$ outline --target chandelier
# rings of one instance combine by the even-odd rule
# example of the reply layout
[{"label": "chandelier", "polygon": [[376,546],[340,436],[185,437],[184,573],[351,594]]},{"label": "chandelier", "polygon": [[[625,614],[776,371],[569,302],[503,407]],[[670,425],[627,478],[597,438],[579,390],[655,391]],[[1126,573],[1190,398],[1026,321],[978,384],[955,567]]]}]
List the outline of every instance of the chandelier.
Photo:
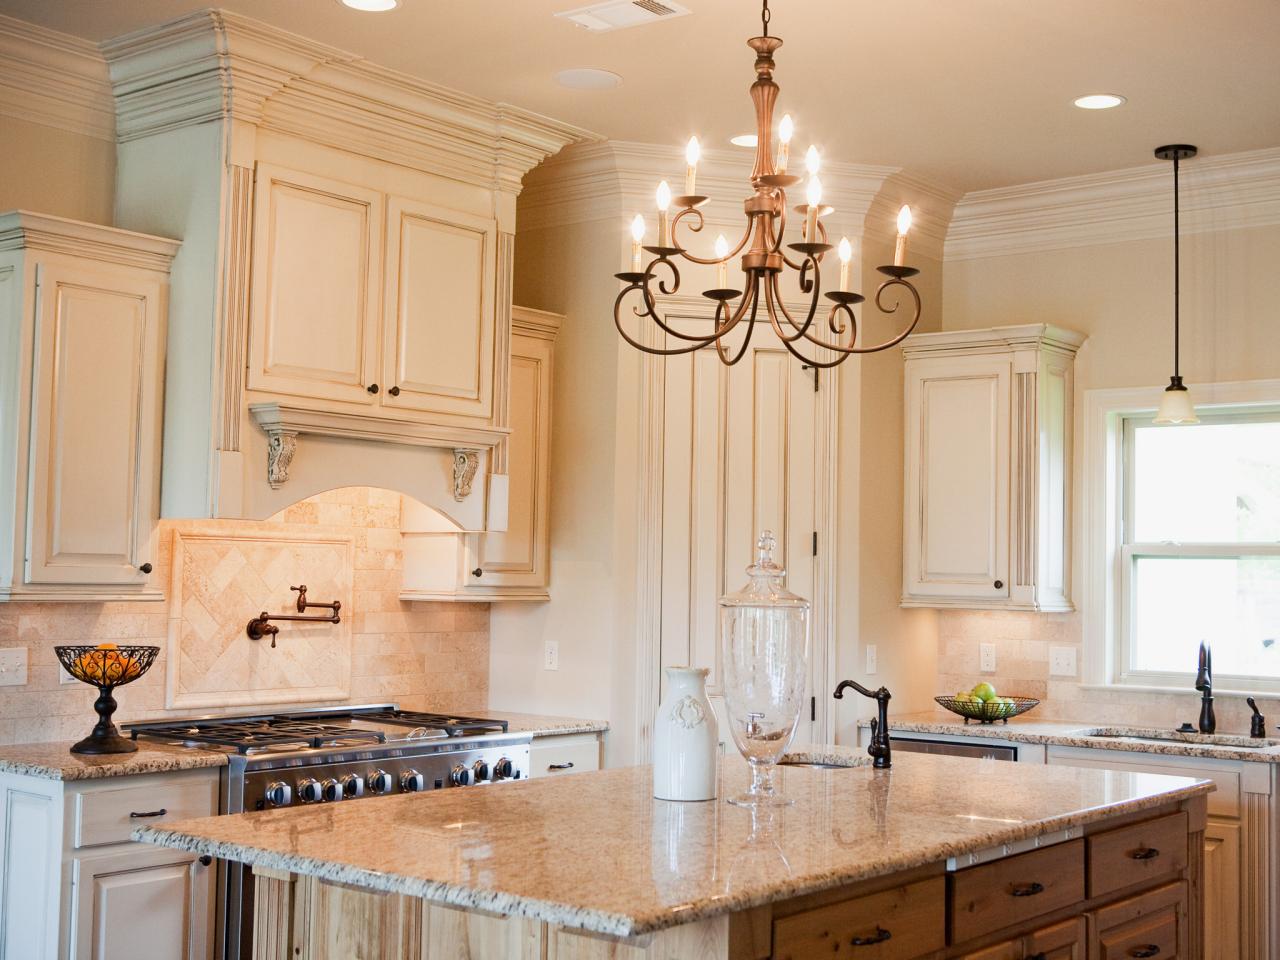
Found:
[{"label": "chandelier", "polygon": [[[844,237],[837,246],[830,243],[823,220],[834,208],[823,204],[817,149],[811,146],[806,153],[806,203],[793,208],[801,220],[800,240],[787,243],[787,190],[803,179],[788,172],[793,125],[788,114],[781,119],[777,157],[772,149],[773,113],[780,87],[773,81],[774,55],[783,40],[769,35],[769,0],[762,0],[762,35],[746,41],[756,54],[756,79],[749,90],[755,107],[757,131],[755,159],[750,178],[753,194],[743,202],[747,222],[741,239],[731,251],[723,235],[716,240],[714,257],[704,258],[689,252],[676,236],[682,222],[694,234],[704,228],[701,208],[710,198],[696,194],[697,139],[689,140],[684,194],[673,197],[666,180],[657,187],[658,233],[656,244],[644,245],[645,222],[638,213],[632,223],[632,270],[615,275],[625,284],[614,303],[614,323],[625,342],[646,353],[664,356],[691,352],[714,345],[723,364],[732,365],[746,354],[756,324],[766,322],[789,352],[813,368],[832,368],[850,356],[889,349],[907,337],[920,319],[920,294],[908,280],[920,271],[905,264],[906,236],[912,220],[909,206],[900,208],[894,263],[876,268],[887,278],[878,285],[872,301],[884,315],[896,314],[904,298],[885,298],[893,287],[910,297],[911,319],[893,338],[870,345],[860,341],[855,306],[866,298],[848,288],[852,247]],[[714,328],[701,335],[678,330],[659,315],[659,296],[676,295],[682,283],[676,257],[696,264],[716,267],[717,285],[701,294],[715,304]],[[630,297],[634,316],[652,321],[666,336],[682,342],[675,346],[650,346],[628,333],[622,320]],[[789,269],[797,274],[799,289],[808,301],[802,317],[792,315],[783,302],[781,276]],[[840,260],[839,285],[822,293],[821,267],[825,255],[835,249]],[[740,254],[741,290],[728,286],[728,263]],[[653,256],[645,265],[642,250]],[[731,342],[728,335],[743,327]]]}]

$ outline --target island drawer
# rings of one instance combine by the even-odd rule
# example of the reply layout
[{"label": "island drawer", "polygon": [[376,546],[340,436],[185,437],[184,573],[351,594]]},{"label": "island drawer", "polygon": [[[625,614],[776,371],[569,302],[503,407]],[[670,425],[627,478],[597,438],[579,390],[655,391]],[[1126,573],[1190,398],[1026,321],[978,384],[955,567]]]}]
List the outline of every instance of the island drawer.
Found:
[{"label": "island drawer", "polygon": [[849,953],[861,960],[887,960],[891,958],[920,956],[942,948],[945,944],[944,878],[936,877],[777,919],[773,925],[773,960],[805,960]]},{"label": "island drawer", "polygon": [[596,733],[577,735],[569,735],[535,738],[530,748],[530,769],[529,776],[535,778],[598,770],[600,766],[600,742]]},{"label": "island drawer", "polygon": [[1188,817],[1186,812],[1180,812],[1087,837],[1089,896],[1095,897],[1186,868],[1188,855]]},{"label": "island drawer", "polygon": [[217,813],[217,775],[210,776],[208,771],[193,771],[130,779],[128,783],[117,786],[108,781],[98,781],[74,794],[72,815],[72,846],[81,848],[129,841],[131,833],[136,827],[183,819],[211,816]]},{"label": "island drawer", "polygon": [[1085,900],[1084,840],[1074,840],[956,872],[950,876],[951,943],[963,942]]},{"label": "island drawer", "polygon": [[1179,956],[1182,916],[1185,912],[1187,891],[1186,885],[1178,881],[1100,909],[1096,914],[1097,948],[1092,955],[1099,960],[1130,960],[1134,958],[1158,958],[1162,960],[1176,960]]}]

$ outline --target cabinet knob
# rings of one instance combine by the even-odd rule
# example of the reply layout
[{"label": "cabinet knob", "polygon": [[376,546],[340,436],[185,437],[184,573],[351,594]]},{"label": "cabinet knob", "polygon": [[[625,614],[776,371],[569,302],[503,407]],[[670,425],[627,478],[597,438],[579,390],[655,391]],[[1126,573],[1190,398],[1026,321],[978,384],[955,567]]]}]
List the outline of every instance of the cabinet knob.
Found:
[{"label": "cabinet knob", "polygon": [[206,854],[199,857],[199,863],[203,866],[207,867],[211,865],[213,861],[212,856]]},{"label": "cabinet knob", "polygon": [[148,574],[152,573],[153,569],[153,565],[149,562],[145,562],[140,565],[138,569],[144,574]]},{"label": "cabinet knob", "polygon": [[994,588],[998,590],[1004,588],[1004,583],[1002,580],[996,579],[993,584]]},{"label": "cabinet knob", "polygon": [[401,392],[399,386],[393,386],[388,389],[388,394],[394,397],[399,396]]},{"label": "cabinet knob", "polygon": [[482,577],[484,571],[481,567],[477,567],[472,571],[472,575],[477,578]]},{"label": "cabinet knob", "polygon": [[380,389],[379,384],[373,383],[366,388],[368,393],[375,395],[379,393]]}]

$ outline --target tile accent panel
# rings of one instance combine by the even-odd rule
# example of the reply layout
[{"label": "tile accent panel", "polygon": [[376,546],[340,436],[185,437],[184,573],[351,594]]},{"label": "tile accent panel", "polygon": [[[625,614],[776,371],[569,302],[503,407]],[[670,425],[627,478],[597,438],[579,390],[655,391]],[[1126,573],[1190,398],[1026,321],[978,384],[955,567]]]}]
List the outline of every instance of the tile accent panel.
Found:
[{"label": "tile accent panel", "polygon": [[[395,701],[410,709],[483,712],[488,702],[489,604],[401,602],[398,597],[401,577],[400,494],[373,488],[346,488],[328,492],[290,506],[267,521],[162,521],[157,536],[154,582],[171,585],[174,536],[258,537],[266,530],[280,533],[282,541],[350,541],[350,585],[343,599],[343,618],[350,627],[351,664],[348,696],[325,699],[326,704]],[[27,685],[0,688],[0,744],[79,739],[92,727],[94,690],[79,683],[62,684],[53,646],[64,643],[148,643],[161,646],[160,658],[145,677],[117,691],[119,721],[160,718],[209,711],[204,707],[166,707],[166,683],[170,658],[171,598],[163,602],[64,603],[0,603],[0,647],[27,647],[30,659]],[[290,573],[255,571],[264,585],[285,579],[262,596],[248,589],[242,598],[222,597],[218,618],[240,626],[263,609],[281,613],[289,606]],[[192,565],[191,577],[213,576],[207,558]],[[307,581],[312,599],[327,600],[326,587]],[[253,563],[270,562],[278,553],[267,549]],[[190,683],[200,672],[187,673],[180,665],[177,673]],[[291,640],[282,629],[277,653]],[[245,688],[266,686],[250,677]],[[284,701],[260,706],[297,706]]]}]

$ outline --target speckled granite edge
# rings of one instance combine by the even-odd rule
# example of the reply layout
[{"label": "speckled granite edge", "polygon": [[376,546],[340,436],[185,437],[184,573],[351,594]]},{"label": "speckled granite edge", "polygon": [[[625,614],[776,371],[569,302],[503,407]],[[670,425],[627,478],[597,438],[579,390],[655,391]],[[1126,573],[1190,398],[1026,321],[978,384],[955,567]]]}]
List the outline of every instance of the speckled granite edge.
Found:
[{"label": "speckled granite edge", "polygon": [[[991,832],[959,842],[924,843],[909,852],[858,863],[850,867],[735,894],[728,894],[687,906],[678,911],[638,911],[632,914],[606,912],[533,897],[399,875],[244,844],[203,839],[189,831],[198,829],[199,821],[192,821],[185,831],[173,827],[145,826],[133,831],[132,840],[327,880],[375,891],[415,896],[435,904],[531,918],[573,929],[623,938],[633,937],[740,910],[818,892],[962,856],[966,854],[1126,814],[1167,806],[1214,790],[1210,781],[1198,781],[1160,794],[1113,802],[1027,823],[993,825]],[[892,776],[892,771],[876,771],[871,776]]]},{"label": "speckled granite edge", "polygon": [[220,752],[174,747],[163,744],[140,744],[137,752],[126,754],[93,756],[70,753],[73,741],[57,741],[44,743],[24,744],[0,747],[0,772],[49,780],[76,781],[129,776],[226,766],[227,756]]},{"label": "speckled granite edge", "polygon": [[[1185,739],[1156,742],[1130,742],[1115,738],[1119,736],[1150,737],[1154,735],[1173,736],[1173,732],[1120,726],[1076,724],[1064,721],[1011,721],[1007,724],[964,724],[961,718],[952,720],[944,716],[895,716],[890,715],[890,731],[996,739],[1005,741],[1174,756],[1266,763],[1280,763],[1280,746],[1249,748],[1197,741],[1197,735],[1187,735]],[[860,727],[867,728],[870,721],[859,722]]]},{"label": "speckled granite edge", "polygon": [[487,710],[482,712],[486,718],[507,721],[509,733],[524,733],[534,737],[567,735],[586,733],[606,733],[609,729],[608,721],[556,716],[548,716],[505,711]]}]

